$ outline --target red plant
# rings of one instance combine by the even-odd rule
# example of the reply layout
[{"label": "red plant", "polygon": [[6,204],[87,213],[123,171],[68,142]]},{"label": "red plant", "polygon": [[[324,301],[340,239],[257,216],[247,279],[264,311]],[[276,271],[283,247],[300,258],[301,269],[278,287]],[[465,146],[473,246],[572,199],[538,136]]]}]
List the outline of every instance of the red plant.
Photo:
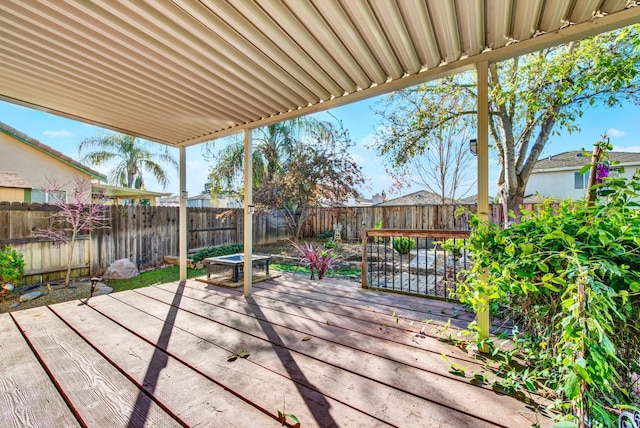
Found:
[{"label": "red plant", "polygon": [[327,270],[333,270],[336,266],[341,257],[333,253],[333,249],[328,249],[321,247],[314,247],[312,243],[305,242],[304,245],[291,241],[291,243],[302,255],[300,261],[304,266],[309,267],[311,274],[309,279],[315,279],[315,271],[318,271],[318,279],[322,280]]}]

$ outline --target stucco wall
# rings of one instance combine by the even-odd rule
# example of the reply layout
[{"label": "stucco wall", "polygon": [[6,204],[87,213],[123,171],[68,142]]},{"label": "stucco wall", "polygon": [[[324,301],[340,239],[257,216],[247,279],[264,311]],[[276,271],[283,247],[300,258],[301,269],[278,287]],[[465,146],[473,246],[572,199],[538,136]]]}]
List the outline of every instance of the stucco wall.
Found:
[{"label": "stucco wall", "polygon": [[[574,175],[579,169],[568,170],[541,172],[532,173],[526,186],[525,195],[538,193],[544,196],[553,196],[560,199],[564,199],[570,197],[573,199],[578,199],[584,197],[586,193],[586,189],[575,189],[575,184]],[[636,169],[640,168],[640,164],[634,164],[632,165],[624,165],[625,172],[621,175],[628,178],[632,177]]]},{"label": "stucco wall", "polygon": [[[40,189],[45,186],[47,178],[55,179],[61,187],[69,195],[74,186],[74,175],[90,177],[69,165],[22,142],[17,140],[6,134],[0,132],[0,171],[12,171],[17,173],[29,183],[35,189]],[[91,196],[89,187],[84,197],[85,201],[89,201]]]}]

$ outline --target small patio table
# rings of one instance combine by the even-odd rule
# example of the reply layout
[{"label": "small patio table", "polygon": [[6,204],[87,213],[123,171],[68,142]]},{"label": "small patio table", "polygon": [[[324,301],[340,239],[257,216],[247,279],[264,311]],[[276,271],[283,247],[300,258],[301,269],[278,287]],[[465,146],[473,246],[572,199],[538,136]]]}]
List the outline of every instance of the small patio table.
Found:
[{"label": "small patio table", "polygon": [[[238,282],[241,269],[244,264],[244,253],[237,253],[230,255],[205,258],[204,261],[207,262],[207,279],[210,279],[211,273],[213,273],[215,266],[229,266],[233,268],[233,274],[232,279],[234,282]],[[271,255],[258,255],[254,254],[252,257],[252,265],[258,262],[264,263],[266,275],[269,275],[269,266]]]}]

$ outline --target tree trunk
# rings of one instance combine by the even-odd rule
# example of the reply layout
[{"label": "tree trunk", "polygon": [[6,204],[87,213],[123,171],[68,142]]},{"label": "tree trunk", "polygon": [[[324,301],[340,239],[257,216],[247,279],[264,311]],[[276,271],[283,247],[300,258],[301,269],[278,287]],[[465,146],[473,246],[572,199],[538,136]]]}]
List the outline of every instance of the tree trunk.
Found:
[{"label": "tree trunk", "polygon": [[[522,216],[521,209],[521,205],[523,204],[524,194],[524,186],[521,186],[515,189],[501,189],[500,192],[503,210],[503,219],[505,226],[512,222],[519,222]],[[515,216],[513,219],[510,215],[511,211]]]}]

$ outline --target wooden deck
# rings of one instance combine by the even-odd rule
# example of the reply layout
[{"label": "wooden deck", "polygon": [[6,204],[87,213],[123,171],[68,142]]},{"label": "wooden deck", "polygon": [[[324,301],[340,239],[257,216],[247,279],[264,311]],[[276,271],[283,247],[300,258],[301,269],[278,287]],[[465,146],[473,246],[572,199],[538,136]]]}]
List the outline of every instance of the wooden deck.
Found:
[{"label": "wooden deck", "polygon": [[[451,363],[483,369],[463,351],[438,340],[440,326],[456,311],[455,323],[465,326],[471,315],[449,303],[359,289],[358,283],[330,280],[313,282],[288,275],[254,285],[254,296],[245,300],[240,289],[226,289],[189,280],[185,284],[171,283],[125,292],[0,315],[0,427],[63,427],[78,426],[101,427],[259,427],[280,426],[278,411],[295,415],[303,427],[369,427],[388,426],[411,427],[530,427],[536,420],[543,426],[550,426],[550,420],[536,414],[523,402],[471,384],[467,380],[450,373]],[[433,320],[420,335],[425,317]]]}]

